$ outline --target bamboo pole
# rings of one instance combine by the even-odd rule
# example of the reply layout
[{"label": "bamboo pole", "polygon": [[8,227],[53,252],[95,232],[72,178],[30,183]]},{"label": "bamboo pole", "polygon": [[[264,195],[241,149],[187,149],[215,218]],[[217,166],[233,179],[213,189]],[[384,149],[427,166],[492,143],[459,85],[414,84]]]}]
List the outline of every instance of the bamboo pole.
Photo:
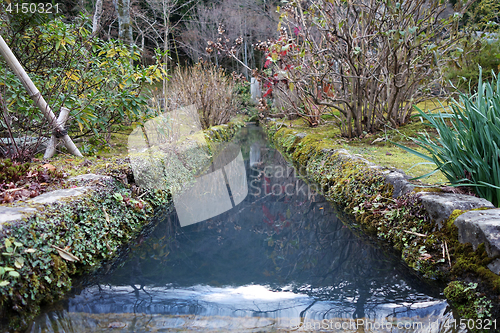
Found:
[{"label": "bamboo pole", "polygon": [[[59,138],[54,134],[52,134],[51,139],[50,139],[48,144],[44,155],[44,159],[48,159],[52,157],[55,153],[57,145],[59,141]],[[70,110],[62,106],[59,116],[57,120],[58,126],[64,128],[66,122],[68,118]]]},{"label": "bamboo pole", "polygon": [[[82,157],[83,156],[78,149],[65,130],[64,125],[58,122],[52,110],[23,68],[0,34],[0,53],[4,58],[11,69],[20,80],[30,96],[49,122],[49,123],[53,130],[53,135],[63,141],[66,147],[71,154]],[[50,158],[51,156],[47,157],[47,151],[44,158]]]}]

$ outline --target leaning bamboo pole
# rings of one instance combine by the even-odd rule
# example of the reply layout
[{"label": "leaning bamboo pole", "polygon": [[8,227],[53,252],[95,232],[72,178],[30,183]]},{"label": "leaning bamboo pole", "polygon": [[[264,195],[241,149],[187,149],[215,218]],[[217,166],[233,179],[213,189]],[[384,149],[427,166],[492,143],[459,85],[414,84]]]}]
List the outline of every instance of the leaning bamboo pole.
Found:
[{"label": "leaning bamboo pole", "polygon": [[[83,156],[65,130],[63,121],[58,121],[55,116],[52,110],[23,68],[0,34],[0,53],[4,58],[11,69],[19,79],[36,105],[42,112],[52,128],[54,137],[61,140],[71,154],[82,157]],[[48,158],[52,157],[55,151],[55,146],[51,147],[50,145],[55,145],[57,140],[50,140],[50,144],[43,158]]]}]

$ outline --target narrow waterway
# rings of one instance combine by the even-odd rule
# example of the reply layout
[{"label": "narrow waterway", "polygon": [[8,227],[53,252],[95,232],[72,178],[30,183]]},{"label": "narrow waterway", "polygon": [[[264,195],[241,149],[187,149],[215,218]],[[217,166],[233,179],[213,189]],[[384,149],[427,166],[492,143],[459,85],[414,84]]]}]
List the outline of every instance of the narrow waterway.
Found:
[{"label": "narrow waterway", "polygon": [[[241,130],[226,154],[187,191],[174,198],[175,209],[147,238],[141,239],[113,269],[100,271],[98,276],[83,281],[83,288],[75,288],[66,299],[50,306],[32,323],[28,332],[259,332],[295,331],[382,332],[459,332],[453,328],[453,316],[439,289],[425,283],[412,274],[395,255],[381,249],[369,240],[355,235],[343,224],[329,204],[314,188],[301,180],[297,173],[267,141],[263,132],[258,127],[249,127]],[[215,177],[216,170],[223,170],[220,176]]]}]

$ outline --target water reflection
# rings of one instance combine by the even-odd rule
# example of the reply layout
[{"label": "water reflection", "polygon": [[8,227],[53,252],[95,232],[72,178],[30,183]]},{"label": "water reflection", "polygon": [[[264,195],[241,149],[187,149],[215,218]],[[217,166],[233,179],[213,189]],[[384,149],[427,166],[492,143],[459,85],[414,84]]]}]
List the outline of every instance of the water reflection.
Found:
[{"label": "water reflection", "polygon": [[128,145],[129,157],[135,180],[138,185],[147,190],[156,189],[168,190],[172,193],[174,204],[181,227],[196,223],[218,215],[239,204],[246,196],[248,192],[244,162],[239,145],[232,143],[210,143],[210,150],[216,153],[213,161],[208,161],[208,144],[203,134],[197,110],[193,105],[164,113],[137,126],[128,137]]},{"label": "water reflection", "polygon": [[[133,249],[117,269],[101,276],[97,281],[57,305],[57,311],[47,311],[32,325],[31,332],[95,332],[123,329],[136,332],[161,331],[291,331],[360,331],[360,327],[353,328],[352,322],[365,323],[362,329],[366,332],[453,332],[443,325],[452,318],[445,301],[439,297],[438,291],[416,279],[396,258],[372,245],[369,241],[355,236],[339,219],[328,203],[309,186],[301,181],[279,153],[267,146],[260,130],[245,129],[246,133],[238,143],[245,161],[249,193],[243,201],[224,213],[199,223],[182,227],[175,212],[156,227],[151,236]],[[421,323],[422,327],[398,328],[397,323]],[[367,327],[368,323],[379,325]]]}]

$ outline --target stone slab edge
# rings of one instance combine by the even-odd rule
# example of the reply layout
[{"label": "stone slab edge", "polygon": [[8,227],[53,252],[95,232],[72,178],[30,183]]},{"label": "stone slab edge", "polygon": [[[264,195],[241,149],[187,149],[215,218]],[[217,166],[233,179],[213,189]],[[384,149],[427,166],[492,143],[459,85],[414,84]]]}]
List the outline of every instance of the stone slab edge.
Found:
[{"label": "stone slab edge", "polygon": [[[71,188],[52,191],[44,193],[36,197],[23,202],[16,202],[16,206],[0,206],[0,231],[3,227],[2,225],[8,222],[14,222],[29,218],[33,215],[43,212],[44,205],[75,199],[80,196],[88,192],[91,192],[95,187],[95,183],[91,185],[89,184],[85,186],[75,186]],[[89,179],[94,181],[98,180],[102,181],[101,185],[105,185],[107,182],[112,181],[113,178],[109,176],[90,174],[86,174],[70,178],[65,182],[72,184],[81,182]]]}]

